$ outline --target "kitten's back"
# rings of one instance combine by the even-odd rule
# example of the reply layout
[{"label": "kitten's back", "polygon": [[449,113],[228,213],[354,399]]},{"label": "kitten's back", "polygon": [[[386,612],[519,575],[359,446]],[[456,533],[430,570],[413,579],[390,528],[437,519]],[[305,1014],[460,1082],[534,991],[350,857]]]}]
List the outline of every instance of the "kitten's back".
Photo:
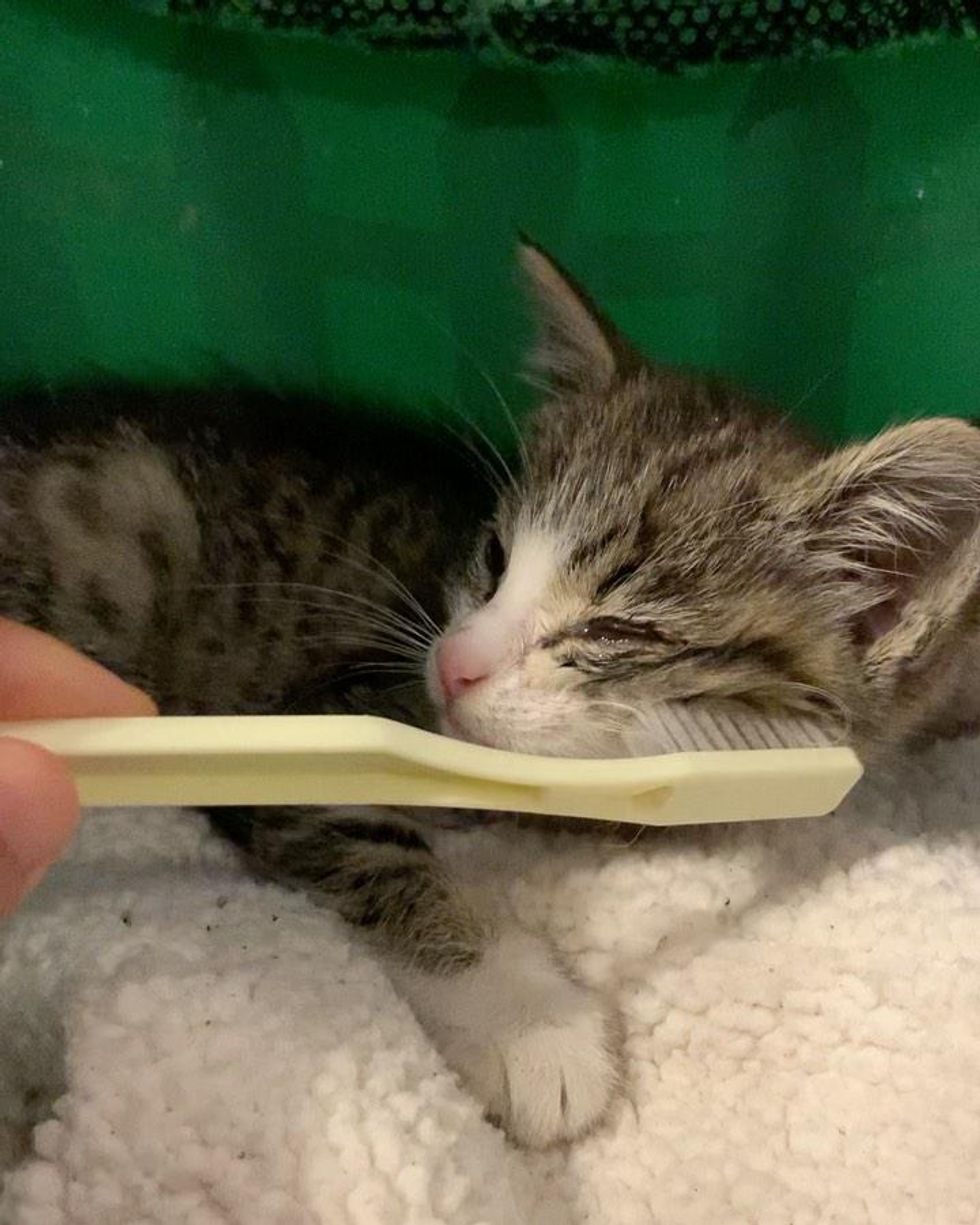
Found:
[{"label": "kitten's back", "polygon": [[[143,392],[123,385],[48,393],[29,390],[4,401],[4,484],[0,496],[0,612],[53,632],[149,690],[167,711],[194,713],[316,708],[316,690],[350,662],[409,663],[408,653],[420,653],[421,617],[397,587],[403,583],[429,616],[440,616],[441,580],[480,509],[483,491],[457,452],[432,436],[369,413],[354,413],[311,399],[285,399],[256,391]],[[414,630],[398,623],[399,616],[418,624]]]}]

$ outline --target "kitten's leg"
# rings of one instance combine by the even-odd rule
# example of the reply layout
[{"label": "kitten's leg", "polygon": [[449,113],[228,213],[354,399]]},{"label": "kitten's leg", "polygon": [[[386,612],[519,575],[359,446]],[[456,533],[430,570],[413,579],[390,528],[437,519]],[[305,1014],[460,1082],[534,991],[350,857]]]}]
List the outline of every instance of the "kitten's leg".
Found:
[{"label": "kitten's leg", "polygon": [[934,679],[937,697],[933,712],[922,729],[919,740],[927,744],[936,739],[946,740],[966,736],[976,736],[980,730],[980,635],[964,637],[959,653],[943,677]]},{"label": "kitten's leg", "polygon": [[439,864],[418,832],[391,813],[378,810],[276,810],[223,813],[216,820],[264,870],[301,885],[339,910],[348,921],[370,935],[387,960],[396,985],[462,1079],[515,1140],[535,1148],[586,1134],[604,1114],[617,1079],[607,1010],[595,994],[567,977],[544,941],[491,914],[473,898],[466,898]]}]

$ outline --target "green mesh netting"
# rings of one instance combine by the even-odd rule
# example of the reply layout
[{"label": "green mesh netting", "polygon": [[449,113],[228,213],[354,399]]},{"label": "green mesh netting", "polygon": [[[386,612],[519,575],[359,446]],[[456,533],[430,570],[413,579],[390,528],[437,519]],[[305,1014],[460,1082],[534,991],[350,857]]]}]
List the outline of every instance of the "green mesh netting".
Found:
[{"label": "green mesh netting", "polygon": [[713,63],[780,58],[809,58],[938,35],[976,37],[980,0],[135,0],[142,7],[234,25],[251,24],[271,30],[316,33],[378,47],[468,49],[509,62],[544,62],[583,57],[616,57],[672,72]]}]

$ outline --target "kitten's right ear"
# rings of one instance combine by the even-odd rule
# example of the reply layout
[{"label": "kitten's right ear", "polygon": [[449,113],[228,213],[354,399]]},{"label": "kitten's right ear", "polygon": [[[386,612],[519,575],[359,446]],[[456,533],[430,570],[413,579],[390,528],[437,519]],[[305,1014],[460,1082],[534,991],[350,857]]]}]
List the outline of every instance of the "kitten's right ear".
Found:
[{"label": "kitten's right ear", "polygon": [[518,258],[537,307],[538,340],[529,362],[532,372],[542,376],[550,388],[558,392],[605,391],[620,377],[638,365],[639,360],[628,343],[602,314],[585,291],[541,248],[526,238],[521,238],[518,250]]}]

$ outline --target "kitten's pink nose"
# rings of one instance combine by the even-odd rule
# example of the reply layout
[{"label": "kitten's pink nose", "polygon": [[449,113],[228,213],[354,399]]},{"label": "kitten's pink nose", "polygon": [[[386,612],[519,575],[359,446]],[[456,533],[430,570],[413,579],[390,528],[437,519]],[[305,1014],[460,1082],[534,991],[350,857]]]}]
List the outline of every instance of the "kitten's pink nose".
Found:
[{"label": "kitten's pink nose", "polygon": [[446,701],[453,701],[470,688],[487,678],[492,669],[492,664],[471,637],[464,633],[454,635],[444,640],[436,650],[436,665],[440,686]]}]

